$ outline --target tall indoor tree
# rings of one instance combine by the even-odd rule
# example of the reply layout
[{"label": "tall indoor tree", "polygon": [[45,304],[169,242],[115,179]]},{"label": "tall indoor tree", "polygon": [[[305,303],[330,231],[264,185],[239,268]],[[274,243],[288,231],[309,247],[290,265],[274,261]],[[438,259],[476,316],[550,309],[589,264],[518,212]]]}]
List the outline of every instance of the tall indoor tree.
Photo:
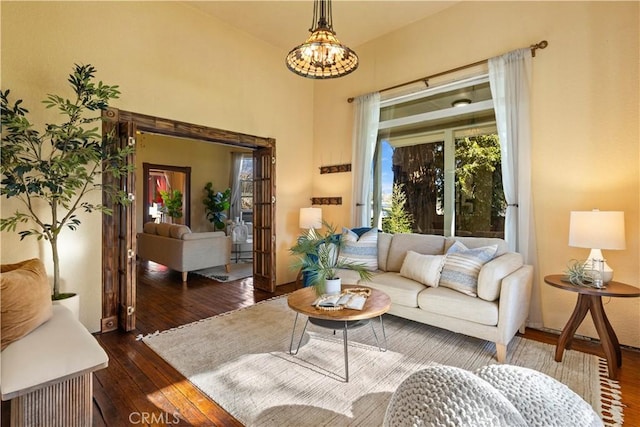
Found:
[{"label": "tall indoor tree", "polygon": [[51,247],[53,266],[53,299],[65,298],[60,292],[60,277],[58,239],[61,231],[65,228],[76,230],[81,223],[77,211],[112,213],[105,205],[89,201],[87,196],[93,192],[105,192],[111,200],[128,203],[127,195],[116,187],[103,184],[101,174],[111,174],[117,178],[131,171],[133,167],[126,160],[133,151],[134,147],[118,148],[117,141],[112,134],[103,137],[101,129],[93,124],[101,120],[101,111],[108,107],[109,101],[119,97],[118,86],[111,86],[95,80],[96,69],[91,65],[76,65],[67,79],[74,93],[70,100],[58,95],[49,94],[43,102],[47,108],[56,108],[62,118],[60,124],[46,123],[43,131],[38,131],[27,116],[28,112],[19,99],[12,104],[9,99],[10,90],[0,91],[1,103],[1,135],[0,196],[18,200],[21,205],[14,213],[0,219],[0,231],[16,231],[19,224],[30,223],[31,227],[18,232],[21,240],[29,236],[47,240]]}]

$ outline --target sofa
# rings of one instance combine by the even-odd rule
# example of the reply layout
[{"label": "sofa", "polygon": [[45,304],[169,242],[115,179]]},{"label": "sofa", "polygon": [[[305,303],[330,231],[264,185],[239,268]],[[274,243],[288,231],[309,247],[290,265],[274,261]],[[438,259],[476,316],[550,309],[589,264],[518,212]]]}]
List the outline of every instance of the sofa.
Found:
[{"label": "sofa", "polygon": [[[347,238],[339,256],[345,253],[348,260],[366,265],[373,271],[373,277],[367,282],[361,281],[357,273],[352,270],[340,270],[339,275],[343,284],[358,284],[381,290],[390,296],[392,302],[390,314],[496,343],[496,359],[502,363],[506,361],[507,345],[519,330],[523,332],[529,309],[533,272],[532,266],[525,265],[520,254],[508,251],[507,243],[503,239],[472,237],[447,237],[435,235],[408,234],[388,234],[373,229],[358,236]],[[472,259],[470,267],[465,264],[467,254],[481,257],[480,261]]]},{"label": "sofa", "polygon": [[152,261],[166,266],[171,269],[182,273],[182,281],[187,282],[188,272],[201,269],[224,265],[228,273],[230,269],[231,249],[232,241],[223,231],[215,232],[200,232],[192,233],[188,226],[163,223],[158,223],[149,222],[144,224],[142,233],[137,233],[137,254],[140,259]]}]

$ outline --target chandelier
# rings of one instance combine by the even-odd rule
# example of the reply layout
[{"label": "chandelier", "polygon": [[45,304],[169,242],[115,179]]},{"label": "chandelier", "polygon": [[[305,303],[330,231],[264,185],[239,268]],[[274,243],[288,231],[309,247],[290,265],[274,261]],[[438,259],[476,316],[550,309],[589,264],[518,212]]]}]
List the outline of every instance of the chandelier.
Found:
[{"label": "chandelier", "polygon": [[331,0],[315,0],[311,33],[308,39],[302,44],[296,47],[289,52],[286,58],[287,67],[293,72],[301,76],[314,79],[326,79],[339,77],[349,74],[358,67],[358,58],[355,52],[341,43],[336,37],[332,22]]}]

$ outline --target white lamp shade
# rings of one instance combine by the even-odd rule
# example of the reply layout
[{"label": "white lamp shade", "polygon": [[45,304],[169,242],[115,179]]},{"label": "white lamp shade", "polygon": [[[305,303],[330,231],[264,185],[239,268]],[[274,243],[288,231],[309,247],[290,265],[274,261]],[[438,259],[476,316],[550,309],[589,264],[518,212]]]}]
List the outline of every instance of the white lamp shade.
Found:
[{"label": "white lamp shade", "polygon": [[620,211],[604,211],[595,210],[591,211],[572,211],[570,215],[569,246],[575,247],[588,248],[621,250],[626,248],[624,221],[624,212]]},{"label": "white lamp shade", "polygon": [[322,208],[300,208],[299,227],[303,229],[320,229],[322,226]]}]

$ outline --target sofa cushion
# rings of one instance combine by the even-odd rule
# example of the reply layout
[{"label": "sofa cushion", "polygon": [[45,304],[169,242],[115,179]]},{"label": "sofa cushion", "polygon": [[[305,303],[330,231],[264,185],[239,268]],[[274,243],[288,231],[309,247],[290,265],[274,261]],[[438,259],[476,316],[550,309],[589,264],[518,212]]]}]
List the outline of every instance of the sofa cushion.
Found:
[{"label": "sofa cushion", "polygon": [[374,271],[378,269],[378,260],[377,247],[378,231],[375,227],[359,236],[351,230],[343,228],[342,238],[343,242],[343,246],[340,250],[338,256],[338,261],[342,263],[354,263],[362,265],[369,271]]},{"label": "sofa cushion", "polygon": [[172,225],[173,224],[165,223],[158,223],[160,224],[156,224],[156,233],[161,236],[166,237],[171,237],[170,234],[170,229]]},{"label": "sofa cushion", "polygon": [[7,264],[0,266],[0,300],[1,350],[5,349],[8,345],[20,339],[51,318],[53,312],[52,309],[51,290],[44,264],[38,259],[31,259],[15,264]]},{"label": "sofa cushion", "polygon": [[399,272],[407,252],[410,250],[421,254],[436,255],[444,253],[444,237],[436,235],[426,235],[410,233],[399,233],[393,235],[387,259],[386,271]]},{"label": "sofa cushion", "polygon": [[509,252],[501,256],[498,256],[484,265],[481,269],[478,278],[477,293],[479,297],[488,301],[496,301],[500,296],[502,280],[507,276],[518,269],[523,265],[523,258],[520,253]]},{"label": "sofa cushion", "polygon": [[427,287],[413,280],[402,277],[399,273],[391,272],[382,273],[374,275],[372,279],[366,283],[362,282],[363,285],[385,292],[390,298],[393,304],[398,304],[404,306],[413,308],[418,307],[418,294]]},{"label": "sofa cushion", "polygon": [[182,239],[185,234],[190,233],[191,233],[191,231],[188,226],[184,225],[172,225],[169,230],[170,236],[170,237],[178,239]]},{"label": "sofa cushion", "polygon": [[157,224],[153,222],[148,222],[144,224],[143,228],[143,232],[145,233],[152,234],[156,234],[156,230]]},{"label": "sofa cushion", "polygon": [[418,306],[422,309],[429,312],[491,326],[497,325],[499,313],[499,306],[497,302],[491,302],[478,298],[473,298],[462,293],[443,287],[427,288],[418,295]]},{"label": "sofa cushion", "polygon": [[438,286],[438,284],[441,272],[445,259],[445,255],[425,255],[412,251],[408,251],[405,258],[400,271],[400,275],[406,278],[412,279],[428,286],[434,287]]},{"label": "sofa cushion", "polygon": [[478,277],[482,266],[494,257],[498,248],[497,245],[488,246],[469,249],[461,242],[457,241],[448,250],[440,278],[440,286],[447,287],[471,296],[477,296],[477,287]]}]

